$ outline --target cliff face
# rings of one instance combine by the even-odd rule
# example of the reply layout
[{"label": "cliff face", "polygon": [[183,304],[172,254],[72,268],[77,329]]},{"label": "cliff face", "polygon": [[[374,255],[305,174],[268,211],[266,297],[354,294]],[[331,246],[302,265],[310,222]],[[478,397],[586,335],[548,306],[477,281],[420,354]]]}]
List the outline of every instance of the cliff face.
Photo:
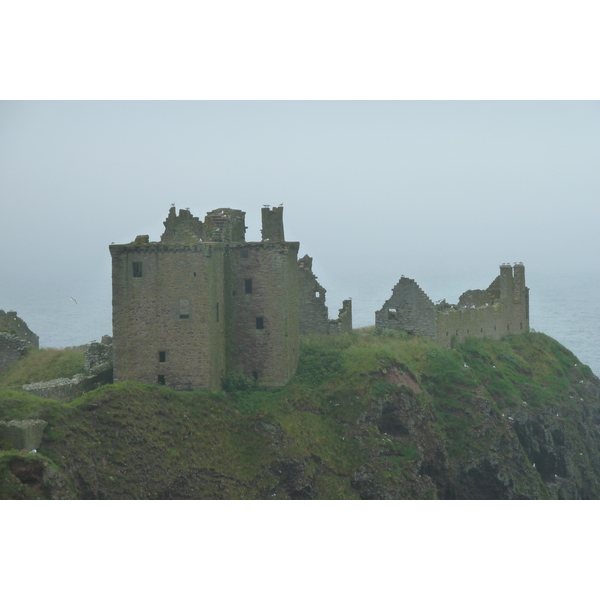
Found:
[{"label": "cliff face", "polygon": [[[0,419],[39,418],[48,423],[36,456],[16,457],[13,449],[0,454],[0,497],[156,498],[369,499],[485,499],[600,498],[600,380],[568,350],[543,334],[529,333],[500,340],[467,340],[455,350],[443,349],[429,341],[384,331],[380,334],[307,337],[296,377],[280,390],[263,390],[246,381],[231,382],[228,393],[176,392],[159,387],[128,383],[105,386],[67,405],[0,391]],[[35,470],[28,462],[43,464],[35,487],[18,474]]]}]

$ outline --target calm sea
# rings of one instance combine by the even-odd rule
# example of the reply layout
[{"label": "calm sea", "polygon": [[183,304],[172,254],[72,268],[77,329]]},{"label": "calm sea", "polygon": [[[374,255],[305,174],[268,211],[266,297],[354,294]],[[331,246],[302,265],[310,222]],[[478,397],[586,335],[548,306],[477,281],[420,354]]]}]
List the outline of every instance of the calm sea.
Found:
[{"label": "calm sea", "polygon": [[[85,280],[59,281],[55,279],[17,282],[0,290],[0,309],[15,310],[40,337],[41,347],[63,347],[83,344],[95,340],[99,342],[103,334],[111,334],[111,297],[110,276],[108,272],[101,277]],[[532,328],[550,335],[575,353],[581,362],[589,365],[596,374],[600,373],[600,274],[582,278],[571,275],[538,277],[527,274],[527,284],[530,289],[530,323]],[[335,318],[342,299],[353,297],[353,327],[362,327],[374,324],[374,313],[390,295],[395,281],[366,281],[354,281],[352,286],[325,284],[328,289],[327,298],[330,318]],[[455,303],[460,294],[470,287],[468,280],[460,281],[455,278],[425,277],[417,282],[434,302],[442,298]]]}]

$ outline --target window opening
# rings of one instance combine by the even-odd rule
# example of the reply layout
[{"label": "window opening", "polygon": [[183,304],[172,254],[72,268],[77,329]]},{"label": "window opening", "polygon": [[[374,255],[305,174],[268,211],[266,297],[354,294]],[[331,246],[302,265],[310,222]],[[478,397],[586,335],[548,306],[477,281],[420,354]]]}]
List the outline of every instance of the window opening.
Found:
[{"label": "window opening", "polygon": [[257,371],[253,371],[253,377],[255,381],[258,381],[258,373]]},{"label": "window opening", "polygon": [[179,305],[179,318],[182,319],[189,319],[190,311],[190,301],[186,299],[181,299]]},{"label": "window opening", "polygon": [[157,377],[157,381],[158,385],[166,385],[165,378],[165,376],[159,374]]},{"label": "window opening", "polygon": [[388,309],[388,319],[391,320],[396,320],[397,318],[397,310],[395,309]]},{"label": "window opening", "polygon": [[219,304],[217,301],[216,306],[216,321],[218,324],[219,320]]},{"label": "window opening", "polygon": [[134,262],[132,263],[133,273],[133,277],[142,277],[142,262]]},{"label": "window opening", "polygon": [[159,362],[166,362],[166,351],[159,351]]},{"label": "window opening", "polygon": [[263,317],[256,317],[256,329],[264,329],[264,322]]},{"label": "window opening", "polygon": [[253,293],[252,284],[252,279],[245,279],[245,293],[249,294]]}]

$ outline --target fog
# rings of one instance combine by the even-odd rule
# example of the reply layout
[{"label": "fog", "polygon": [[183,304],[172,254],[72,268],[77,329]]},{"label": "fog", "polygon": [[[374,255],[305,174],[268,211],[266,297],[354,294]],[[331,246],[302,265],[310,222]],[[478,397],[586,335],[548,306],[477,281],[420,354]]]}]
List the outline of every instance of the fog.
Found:
[{"label": "fog", "polygon": [[0,193],[2,212],[0,279],[3,289],[41,290],[55,287],[58,297],[91,286],[110,287],[109,243],[129,243],[140,233],[158,241],[171,203],[201,218],[213,208],[228,207],[246,210],[247,240],[260,240],[260,207],[283,204],[286,239],[301,242],[300,253],[314,256],[314,270],[327,290],[331,317],[345,295],[363,296],[380,289],[390,290],[401,274],[414,278],[437,301],[436,281],[469,280],[472,287],[486,287],[497,274],[499,263],[523,261],[529,278],[558,273],[598,274],[598,218],[600,210],[600,104],[596,102],[425,102],[407,101],[359,102],[4,102],[0,103]]}]

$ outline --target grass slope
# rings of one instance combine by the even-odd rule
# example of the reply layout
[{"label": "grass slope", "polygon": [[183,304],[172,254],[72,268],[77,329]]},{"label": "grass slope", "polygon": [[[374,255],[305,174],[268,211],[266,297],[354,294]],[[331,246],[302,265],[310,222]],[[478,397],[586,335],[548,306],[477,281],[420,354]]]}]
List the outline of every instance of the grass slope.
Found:
[{"label": "grass slope", "polygon": [[[48,422],[38,460],[51,460],[78,498],[328,498],[559,497],[553,477],[558,469],[555,446],[568,449],[564,494],[599,496],[600,442],[586,425],[597,409],[595,375],[568,350],[544,334],[532,332],[498,341],[469,339],[455,350],[442,349],[428,340],[382,331],[305,338],[296,376],[283,389],[263,390],[240,378],[229,380],[226,393],[182,392],[130,382],[104,386],[66,405],[13,391],[0,391],[0,420],[38,417]],[[7,466],[15,454],[0,455],[0,488],[10,489],[3,497],[25,497]],[[541,443],[532,432],[539,422],[545,433],[565,438]],[[25,364],[20,375],[12,374],[5,382],[29,378]]]}]

